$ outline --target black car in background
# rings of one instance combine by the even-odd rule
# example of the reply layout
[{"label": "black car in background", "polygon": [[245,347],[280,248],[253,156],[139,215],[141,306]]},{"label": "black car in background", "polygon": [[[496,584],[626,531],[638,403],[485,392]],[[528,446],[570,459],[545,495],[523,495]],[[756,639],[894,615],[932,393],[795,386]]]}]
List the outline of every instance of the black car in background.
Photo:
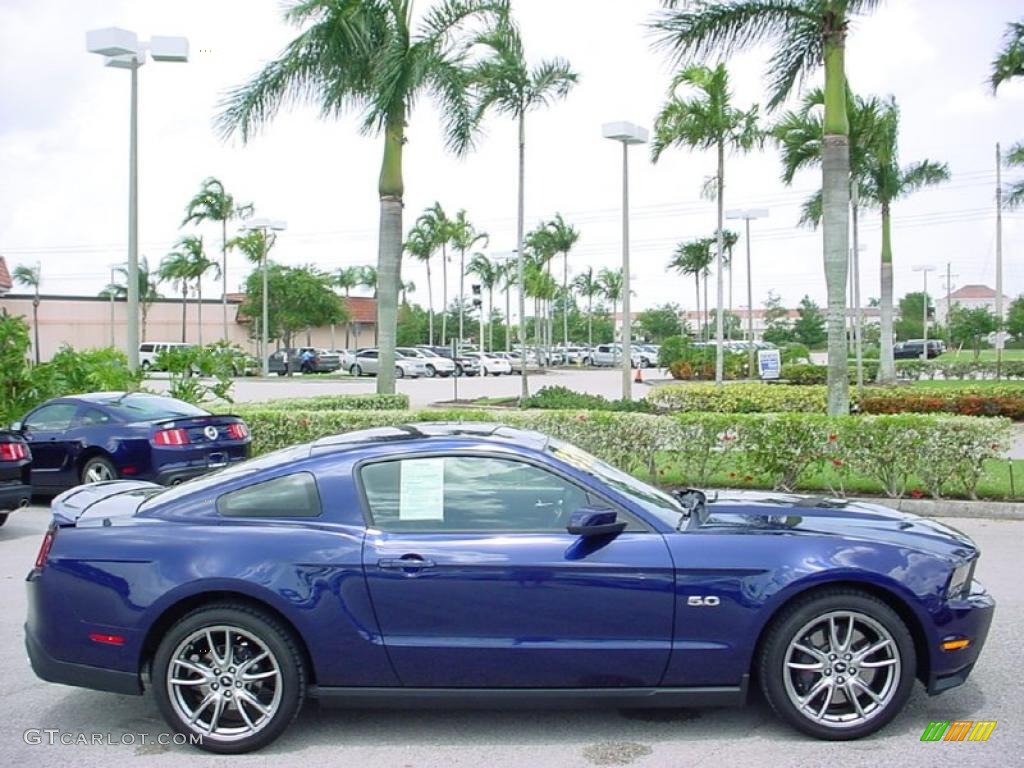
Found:
[{"label": "black car in background", "polygon": [[920,359],[926,343],[927,345],[927,359],[935,358],[942,354],[944,350],[944,345],[940,340],[930,339],[926,341],[922,339],[912,339],[894,344],[893,353],[894,359]]},{"label": "black car in background", "polygon": [[32,457],[29,447],[23,438],[15,432],[0,429],[0,526],[5,523],[11,511],[28,505],[31,496],[30,469]]}]

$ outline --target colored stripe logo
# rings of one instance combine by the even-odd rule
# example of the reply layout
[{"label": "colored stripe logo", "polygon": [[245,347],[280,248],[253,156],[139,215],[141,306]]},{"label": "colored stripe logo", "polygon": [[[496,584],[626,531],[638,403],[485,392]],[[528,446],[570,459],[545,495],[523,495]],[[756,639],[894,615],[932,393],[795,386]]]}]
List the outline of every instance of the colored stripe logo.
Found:
[{"label": "colored stripe logo", "polygon": [[931,721],[925,728],[920,740],[928,742],[939,741],[987,741],[996,727],[997,721]]}]

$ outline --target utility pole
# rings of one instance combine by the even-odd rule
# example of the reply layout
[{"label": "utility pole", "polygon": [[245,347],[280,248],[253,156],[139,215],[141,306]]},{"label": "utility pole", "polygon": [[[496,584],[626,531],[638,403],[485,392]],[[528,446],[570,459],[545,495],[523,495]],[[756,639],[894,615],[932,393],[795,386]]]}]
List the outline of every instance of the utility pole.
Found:
[{"label": "utility pole", "polygon": [[1001,366],[1003,343],[1002,323],[1004,318],[1003,311],[1002,243],[1002,201],[1001,178],[1001,150],[1000,145],[997,141],[996,148],[996,282],[995,312],[998,324],[996,332],[996,356],[997,360],[996,373],[997,380],[1001,378]]},{"label": "utility pole", "polygon": [[951,299],[952,285],[952,279],[960,275],[951,273],[951,262],[947,262],[946,276],[945,281],[946,299],[947,299],[945,320],[946,328],[947,343],[952,347],[952,339],[950,329]]}]

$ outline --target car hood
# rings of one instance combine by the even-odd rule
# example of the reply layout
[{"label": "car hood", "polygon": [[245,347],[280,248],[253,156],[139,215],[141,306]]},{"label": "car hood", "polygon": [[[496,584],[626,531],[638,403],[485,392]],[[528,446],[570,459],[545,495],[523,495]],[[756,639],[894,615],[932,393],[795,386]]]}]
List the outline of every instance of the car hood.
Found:
[{"label": "car hood", "polygon": [[753,492],[733,491],[710,495],[706,515],[700,526],[701,530],[728,530],[733,533],[816,535],[833,536],[878,542],[915,549],[953,558],[969,558],[977,555],[977,547],[967,535],[945,524],[869,502],[770,492]]}]

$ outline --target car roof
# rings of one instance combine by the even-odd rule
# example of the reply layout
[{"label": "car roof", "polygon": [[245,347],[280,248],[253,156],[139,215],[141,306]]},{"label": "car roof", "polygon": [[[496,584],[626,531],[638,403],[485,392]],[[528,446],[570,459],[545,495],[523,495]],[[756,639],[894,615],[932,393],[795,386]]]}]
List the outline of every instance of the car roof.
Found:
[{"label": "car roof", "polygon": [[363,448],[397,442],[440,440],[464,437],[507,445],[511,444],[543,451],[549,441],[548,435],[495,423],[425,422],[384,427],[370,428],[321,438],[311,443],[311,453],[320,453],[358,448]]}]

